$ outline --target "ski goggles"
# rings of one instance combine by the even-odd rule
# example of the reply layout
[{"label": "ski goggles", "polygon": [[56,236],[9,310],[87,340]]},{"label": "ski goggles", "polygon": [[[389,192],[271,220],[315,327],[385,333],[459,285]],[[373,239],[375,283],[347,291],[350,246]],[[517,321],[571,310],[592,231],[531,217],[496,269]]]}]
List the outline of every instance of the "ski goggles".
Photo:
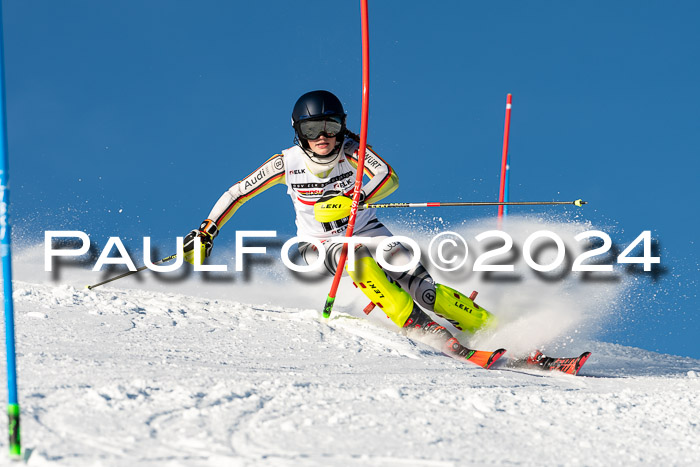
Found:
[{"label": "ski goggles", "polygon": [[314,140],[323,135],[329,138],[335,137],[343,130],[343,123],[341,119],[336,117],[327,117],[322,120],[304,120],[298,123],[298,133],[301,138],[310,140]]}]

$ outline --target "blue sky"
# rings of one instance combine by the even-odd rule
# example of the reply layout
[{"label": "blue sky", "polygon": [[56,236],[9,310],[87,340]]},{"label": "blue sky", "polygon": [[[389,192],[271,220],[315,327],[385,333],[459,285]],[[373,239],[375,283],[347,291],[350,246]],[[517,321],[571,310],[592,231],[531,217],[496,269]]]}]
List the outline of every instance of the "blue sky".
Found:
[{"label": "blue sky", "polygon": [[[369,141],[399,173],[402,185],[389,201],[495,200],[497,196],[505,96],[509,92],[515,96],[511,134],[511,200],[586,199],[585,218],[604,228],[623,246],[647,228],[661,245],[662,265],[669,271],[656,282],[643,277],[654,302],[641,301],[632,327],[607,333],[611,341],[700,358],[697,288],[700,256],[696,242],[699,225],[693,187],[698,181],[698,157],[700,57],[699,4],[693,1],[533,2],[411,2],[386,0],[370,2],[371,79]],[[291,107],[299,95],[311,89],[330,89],[345,102],[350,127],[358,130],[361,99],[360,3],[352,1],[248,2],[33,0],[3,2],[12,220],[19,243],[41,240],[44,230],[75,229],[87,232],[103,245],[109,235],[119,236],[136,249],[144,235],[166,244],[197,226],[223,191],[271,155],[292,145]],[[294,230],[292,209],[283,189],[278,187],[241,209],[230,223],[235,229],[272,229],[290,235]],[[444,216],[485,217],[496,211],[464,211]]]}]

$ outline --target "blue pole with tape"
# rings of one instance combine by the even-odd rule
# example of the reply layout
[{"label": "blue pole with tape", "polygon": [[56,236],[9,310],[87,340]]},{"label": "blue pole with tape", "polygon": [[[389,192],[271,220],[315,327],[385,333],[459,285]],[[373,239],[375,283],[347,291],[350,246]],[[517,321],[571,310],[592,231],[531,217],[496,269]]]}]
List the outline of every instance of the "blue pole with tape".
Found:
[{"label": "blue pole with tape", "polygon": [[20,426],[20,412],[17,395],[17,386],[14,313],[12,290],[11,231],[8,219],[9,191],[8,184],[8,150],[5,83],[4,62],[4,38],[2,8],[0,3],[0,164],[0,253],[2,264],[6,343],[8,395],[9,439],[10,458],[21,458]]}]

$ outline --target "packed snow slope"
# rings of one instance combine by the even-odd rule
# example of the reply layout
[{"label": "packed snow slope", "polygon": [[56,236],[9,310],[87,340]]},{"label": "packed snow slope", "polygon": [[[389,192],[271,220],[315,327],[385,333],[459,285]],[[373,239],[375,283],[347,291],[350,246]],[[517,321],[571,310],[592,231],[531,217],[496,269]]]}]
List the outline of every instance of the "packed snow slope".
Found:
[{"label": "packed snow slope", "polygon": [[316,310],[249,304],[152,291],[105,289],[94,291],[18,282],[16,288],[20,391],[24,446],[33,449],[28,465],[92,466],[97,465],[205,466],[216,465],[466,465],[503,464],[534,465],[696,465],[700,460],[698,415],[700,407],[700,361],[597,342],[580,343],[594,353],[579,377],[499,368],[489,371],[453,360],[422,343],[412,341],[391,330],[340,312],[324,322]]},{"label": "packed snow slope", "polygon": [[[325,321],[319,314],[330,280],[299,280],[278,269],[279,259],[261,263],[247,278],[232,273],[204,281],[199,277],[161,279],[148,271],[89,291],[83,287],[101,280],[105,274],[64,266],[55,276],[43,272],[43,245],[15,255],[15,297],[19,389],[24,447],[30,449],[29,466],[195,466],[268,465],[337,466],[564,465],[700,465],[700,361],[602,342],[595,337],[598,329],[615,324],[615,313],[628,301],[630,290],[625,280],[585,284],[572,277],[547,282],[525,273],[516,283],[483,281],[473,274],[455,278],[434,274],[437,280],[469,293],[474,285],[480,292],[478,303],[498,313],[502,325],[496,333],[482,336],[459,335],[463,343],[486,350],[507,347],[507,356],[520,356],[537,347],[554,356],[574,356],[587,349],[593,353],[578,377],[508,368],[506,357],[491,371],[451,359],[425,343],[402,336],[377,308],[366,320],[361,310],[367,301],[344,278],[332,318]],[[230,253],[220,244],[217,254],[223,259]],[[6,438],[0,436],[0,449],[7,451]]]}]

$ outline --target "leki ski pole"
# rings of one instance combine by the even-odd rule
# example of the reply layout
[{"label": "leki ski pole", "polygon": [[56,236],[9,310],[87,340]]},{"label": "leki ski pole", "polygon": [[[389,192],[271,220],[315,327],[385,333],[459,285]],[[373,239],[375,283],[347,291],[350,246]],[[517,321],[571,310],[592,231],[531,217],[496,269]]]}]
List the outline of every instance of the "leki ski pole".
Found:
[{"label": "leki ski pole", "polygon": [[363,204],[359,206],[359,209],[378,208],[413,208],[436,207],[461,206],[513,206],[536,205],[574,205],[580,207],[588,202],[579,199],[574,201],[546,201],[538,202],[534,201],[522,202],[438,202],[416,203],[385,203]]},{"label": "leki ski pole", "polygon": [[[514,202],[434,202],[412,203],[374,203],[370,204],[366,203],[358,206],[358,210],[377,208],[415,208],[438,207],[490,206],[510,206],[555,205],[574,205],[580,207],[588,203],[580,199],[573,201],[536,201]],[[340,219],[350,216],[352,212],[351,200],[343,196],[339,196],[325,203],[317,203],[315,207],[315,213],[331,219]]]},{"label": "leki ski pole", "polygon": [[[510,202],[438,202],[416,203],[385,203],[363,204],[357,206],[358,210],[373,208],[413,208],[436,207],[465,206],[483,206],[506,205],[510,206],[525,205],[574,205],[580,207],[588,202],[579,199],[574,201]],[[98,283],[86,286],[87,289],[92,289],[105,284],[139,272],[147,269],[147,266],[143,266],[133,271],[130,271]],[[324,308],[324,317],[327,309],[329,317],[332,309],[333,303],[338,286],[334,281],[334,285],[332,288]],[[155,266],[172,260],[176,258],[178,254],[174,254],[153,263]],[[340,261],[338,265],[344,265],[345,259],[341,254],[342,264]],[[348,209],[344,205],[341,209]],[[349,214],[343,214],[343,217]],[[344,252],[347,254],[345,247]]]},{"label": "leki ski pole", "polygon": [[[87,285],[86,288],[91,290],[97,287],[119,279],[126,277],[130,275],[135,274],[148,268],[148,266],[143,266],[133,271],[130,271],[98,283],[93,285]],[[164,258],[160,260],[153,263],[153,265],[158,265],[169,261],[176,258],[177,254],[172,255]]]}]

